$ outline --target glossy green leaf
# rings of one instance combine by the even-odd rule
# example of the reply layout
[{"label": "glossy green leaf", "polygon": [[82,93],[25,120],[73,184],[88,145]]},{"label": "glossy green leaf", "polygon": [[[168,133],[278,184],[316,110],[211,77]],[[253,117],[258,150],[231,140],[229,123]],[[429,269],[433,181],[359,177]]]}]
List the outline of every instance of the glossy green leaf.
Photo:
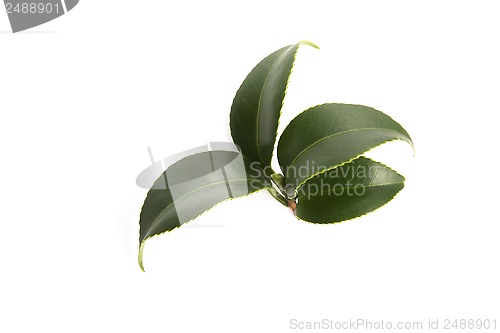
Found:
[{"label": "glossy green leaf", "polygon": [[279,141],[278,148],[278,160],[286,178],[287,187],[299,187],[308,179],[321,172],[335,167],[352,160],[369,150],[385,142],[397,139],[405,140],[413,146],[412,140],[404,128],[388,116],[381,112],[369,107],[359,105],[339,104],[324,104],[308,109],[291,121],[284,131]]},{"label": "glossy green leaf", "polygon": [[244,156],[253,161],[260,162],[263,168],[271,165],[271,160],[277,133],[277,129],[281,110],[288,82],[293,66],[297,50],[300,44],[306,44],[317,47],[309,42],[301,42],[280,49],[271,54],[261,61],[248,75],[237,92],[232,104],[230,116],[230,128],[234,143],[239,146]]},{"label": "glossy green leaf", "polygon": [[231,151],[209,151],[187,157],[170,166],[158,179],[148,193],[141,211],[140,220],[140,239],[139,264],[143,270],[142,255],[145,241],[151,237],[174,229],[195,218],[215,205],[228,199],[244,196],[262,189],[272,188],[270,182],[264,178],[262,172],[239,153]]},{"label": "glossy green leaf", "polygon": [[364,157],[361,157],[351,162],[311,178],[299,189],[296,208],[296,216],[303,220],[316,223],[334,223],[362,216],[382,206],[391,200],[404,186],[404,177],[384,165]]}]

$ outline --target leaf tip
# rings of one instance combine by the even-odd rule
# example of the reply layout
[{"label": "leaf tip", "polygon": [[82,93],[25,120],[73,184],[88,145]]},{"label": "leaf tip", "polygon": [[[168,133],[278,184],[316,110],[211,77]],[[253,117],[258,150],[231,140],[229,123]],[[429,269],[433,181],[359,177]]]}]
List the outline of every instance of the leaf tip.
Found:
[{"label": "leaf tip", "polygon": [[307,40],[302,40],[297,44],[302,45],[308,45],[315,48],[319,50],[320,48],[319,46],[312,42]]},{"label": "leaf tip", "polygon": [[407,138],[402,139],[402,140],[407,142],[410,146],[412,148],[413,156],[414,158],[416,154],[415,146],[412,139],[409,135],[409,133],[407,137]]},{"label": "leaf tip", "polygon": [[143,252],[145,241],[142,241],[140,245],[138,257],[138,262],[140,267],[143,272],[145,272],[144,266],[143,263]]}]

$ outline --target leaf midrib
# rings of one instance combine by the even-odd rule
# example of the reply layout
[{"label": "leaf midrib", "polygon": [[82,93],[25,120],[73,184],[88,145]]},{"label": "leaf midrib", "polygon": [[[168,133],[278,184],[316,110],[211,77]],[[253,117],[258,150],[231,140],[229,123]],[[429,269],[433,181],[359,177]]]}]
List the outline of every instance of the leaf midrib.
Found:
[{"label": "leaf midrib", "polygon": [[[360,186],[364,188],[382,187],[384,186],[395,185],[404,184],[404,181],[400,181],[402,182],[391,182],[382,184],[370,185],[361,185],[359,184],[355,186],[347,186],[342,188],[354,188],[358,186]],[[332,192],[330,191],[325,191],[329,194]]]},{"label": "leaf midrib", "polygon": [[325,140],[330,139],[336,136],[352,132],[363,131],[377,130],[392,131],[399,133],[395,130],[386,128],[376,128],[371,127],[367,128],[353,129],[340,132],[327,136],[324,137],[319,140],[316,141],[301,151],[294,159],[290,164],[289,166],[293,166],[298,159],[302,155],[308,150],[312,148],[314,146]]},{"label": "leaf midrib", "polygon": [[271,74],[276,67],[278,63],[280,63],[283,57],[293,46],[293,45],[286,49],[288,50],[283,52],[273,64],[268,72],[261,91],[259,97],[259,102],[257,111],[256,124],[256,141],[257,151],[260,159],[263,164],[264,162],[262,156],[261,148],[260,143],[260,120],[261,106],[264,93],[265,89],[266,89],[269,78]]},{"label": "leaf midrib", "polygon": [[148,238],[150,237],[149,232],[154,227],[160,222],[160,218],[165,215],[171,206],[177,201],[191,194],[192,193],[205,188],[230,182],[237,182],[244,181],[248,183],[248,181],[259,180],[257,179],[246,178],[242,178],[240,179],[236,179],[220,181],[199,187],[193,190],[188,192],[175,200],[172,200],[172,201],[168,206],[164,208],[161,212],[154,220],[149,227],[145,237],[143,238],[142,242],[143,242]]}]

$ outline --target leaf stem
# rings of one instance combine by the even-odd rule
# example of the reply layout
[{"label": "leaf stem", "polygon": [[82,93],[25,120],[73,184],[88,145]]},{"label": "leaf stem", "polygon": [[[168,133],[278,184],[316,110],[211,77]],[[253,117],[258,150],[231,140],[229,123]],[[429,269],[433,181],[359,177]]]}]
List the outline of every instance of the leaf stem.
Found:
[{"label": "leaf stem", "polygon": [[273,188],[269,188],[268,191],[276,200],[286,207],[288,207],[288,203],[286,198],[280,193],[275,189]]},{"label": "leaf stem", "polygon": [[283,175],[277,173],[273,173],[270,178],[272,182],[275,186],[267,191],[278,201],[282,204],[287,207],[290,207],[289,202],[289,201],[286,196],[285,187],[284,189],[285,184],[285,180]]}]

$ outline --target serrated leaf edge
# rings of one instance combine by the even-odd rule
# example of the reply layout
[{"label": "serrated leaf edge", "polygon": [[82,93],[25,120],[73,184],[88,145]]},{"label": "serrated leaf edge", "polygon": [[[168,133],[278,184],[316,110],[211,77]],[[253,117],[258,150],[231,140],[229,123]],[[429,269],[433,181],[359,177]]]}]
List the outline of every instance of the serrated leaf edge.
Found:
[{"label": "serrated leaf edge", "polygon": [[[267,74],[261,90],[259,96],[259,101],[257,109],[257,114],[256,121],[257,119],[256,128],[256,144],[259,157],[261,161],[263,161],[260,142],[260,116],[262,108],[261,105],[265,90],[272,72],[281,61],[286,53],[298,44],[291,44],[287,48],[278,58],[272,65]],[[283,102],[286,95],[286,90],[288,85],[288,81],[290,77],[292,71],[291,70],[288,76],[283,99],[281,105],[279,112],[278,121],[278,127],[279,125],[279,119],[281,115],[281,110],[283,106]],[[295,61],[295,57],[298,49],[298,45],[296,50],[294,56],[292,63],[292,68]]]},{"label": "serrated leaf edge", "polygon": [[[339,164],[318,172],[309,177],[303,181],[297,186],[297,190],[309,180],[319,175],[332,170],[338,167],[340,167],[357,159],[376,148],[381,146],[390,142],[396,141],[399,140],[404,141],[406,140],[398,139],[391,139],[383,142],[367,150],[353,158],[349,160]],[[380,162],[372,160],[375,162],[380,163]]]},{"label": "serrated leaf edge", "polygon": [[[300,183],[299,184],[296,189],[298,191],[302,185],[312,178],[320,174],[327,172],[351,162],[378,147],[389,142],[399,140],[409,143],[412,149],[415,156],[415,150],[413,141],[407,132],[410,141],[398,138],[392,139],[387,140],[359,154],[353,158],[337,165],[327,168],[316,173],[312,175]],[[322,103],[313,106],[303,111],[295,117],[294,117],[290,123],[294,121],[298,117],[302,114],[314,108],[325,105],[331,104],[333,103]],[[388,115],[381,111],[374,109],[377,111],[382,113],[398,124],[404,129],[404,127],[402,126]],[[364,105],[356,104],[340,103],[334,103],[332,104],[353,105],[367,107]],[[375,162],[382,164],[382,163],[372,160]],[[286,174],[285,177],[286,180]]]},{"label": "serrated leaf edge", "polygon": [[[385,167],[394,172],[403,178],[402,185],[403,183],[403,187],[397,192],[385,203],[379,207],[373,210],[355,217],[343,220],[342,221],[326,222],[318,223],[320,222],[312,222],[305,220],[302,219],[295,214],[295,217],[300,221],[315,225],[325,225],[338,224],[358,219],[368,214],[369,214],[373,213],[377,211],[381,208],[385,206],[395,198],[399,193],[404,188],[406,179],[405,178],[405,177],[390,167],[383,163],[377,161],[373,159],[365,157],[367,159],[373,162],[380,164]],[[343,165],[352,162],[352,159],[351,161],[341,164]],[[391,184],[400,184],[400,183],[395,182],[397,183],[388,183]],[[356,158],[359,158],[363,155],[361,155]],[[391,140],[387,142],[394,141],[395,140]]]},{"label": "serrated leaf edge", "polygon": [[[217,203],[206,210],[205,210],[198,215],[187,221],[178,226],[174,227],[173,229],[145,237],[141,242],[139,248],[138,261],[139,265],[143,272],[145,272],[143,261],[143,256],[144,246],[147,240],[151,239],[150,238],[168,233],[186,224],[191,222],[200,216],[204,214],[222,203],[237,199],[246,197],[255,193],[265,190],[270,187],[266,187],[252,192],[245,195],[225,199]],[[169,208],[173,203],[166,207]],[[144,205],[141,209],[141,214],[143,209]],[[192,192],[187,193],[186,195]],[[184,197],[185,195],[181,196]],[[221,183],[223,182],[218,182]]]},{"label": "serrated leaf edge", "polygon": [[288,89],[295,66],[297,55],[301,45],[307,45],[315,48],[319,50],[321,48],[314,43],[307,40],[302,40],[297,43],[292,45],[291,46],[297,45],[297,49],[294,54],[292,65],[287,81],[284,93],[284,96],[281,105],[279,113],[278,122],[278,124],[275,137],[276,137],[275,141],[273,145],[273,151],[272,149],[273,154],[271,156],[271,162],[275,151],[277,144],[276,145],[278,135],[278,131],[280,123],[282,112],[283,106],[284,106]]}]

